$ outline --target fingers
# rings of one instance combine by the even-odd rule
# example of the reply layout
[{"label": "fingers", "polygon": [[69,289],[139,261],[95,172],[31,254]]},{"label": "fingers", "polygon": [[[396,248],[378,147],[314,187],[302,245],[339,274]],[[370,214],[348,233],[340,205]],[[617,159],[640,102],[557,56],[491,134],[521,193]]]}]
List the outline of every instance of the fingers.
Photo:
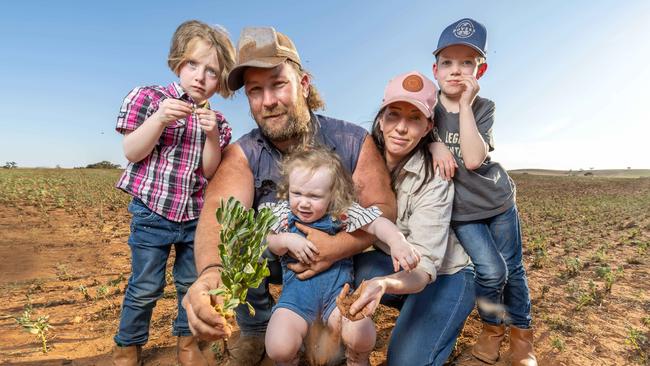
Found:
[{"label": "fingers", "polygon": [[399,259],[399,263],[403,269],[407,271],[408,273],[411,269],[411,267],[409,263],[406,258],[407,257],[403,257]]},{"label": "fingers", "polygon": [[288,266],[288,268],[298,274],[302,273],[309,269],[309,266],[303,263],[289,263]]},{"label": "fingers", "polygon": [[394,272],[398,272],[400,267],[400,263],[398,259],[394,257],[392,257],[393,264],[394,270]]},{"label": "fingers", "polygon": [[316,255],[313,250],[309,247],[308,246],[304,248],[304,250],[303,254],[305,261],[305,263],[310,264],[314,261],[315,261]]},{"label": "fingers", "polygon": [[345,283],[345,284],[338,296],[338,299],[341,300],[342,300],[348,295],[350,287],[348,283]]},{"label": "fingers", "polygon": [[191,304],[188,304],[186,313],[187,311],[188,324],[192,333],[200,338],[204,340],[216,340],[231,336],[231,330],[224,318],[215,313],[214,319],[217,319],[217,325],[211,326],[200,320]]},{"label": "fingers", "polygon": [[444,179],[449,180],[453,177],[455,169],[452,167],[449,161],[446,161],[445,164],[444,168],[445,174],[443,175],[445,175]]},{"label": "fingers", "polygon": [[230,335],[231,330],[224,318],[217,313],[212,305],[212,297],[203,289],[211,287],[204,280],[199,279],[188,291],[183,299],[182,304],[186,311],[188,318],[188,323],[192,332],[199,337],[203,339],[216,340]]},{"label": "fingers", "polygon": [[305,280],[310,278],[316,275],[319,272],[317,272],[312,269],[308,269],[304,271],[298,274],[297,273],[297,278],[299,278],[301,280]]}]

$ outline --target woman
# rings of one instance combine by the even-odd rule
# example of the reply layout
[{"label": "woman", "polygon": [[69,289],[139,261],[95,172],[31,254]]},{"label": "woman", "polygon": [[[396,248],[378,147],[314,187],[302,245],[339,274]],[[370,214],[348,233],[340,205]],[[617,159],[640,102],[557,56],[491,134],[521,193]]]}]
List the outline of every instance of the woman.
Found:
[{"label": "woman", "polygon": [[[380,302],[401,309],[388,348],[388,365],[442,365],[450,354],[466,318],[474,306],[474,271],[468,256],[450,231],[450,222],[454,192],[453,182],[444,180],[433,173],[432,158],[427,145],[432,142],[433,114],[437,99],[437,89],[433,82],[417,71],[394,77],[386,88],[382,105],[373,123],[372,134],[386,161],[397,197],[398,214],[396,224],[421,255],[421,262],[415,270],[394,273],[387,247],[380,242],[377,246],[380,250],[368,251],[355,256],[355,283],[361,296],[350,308],[351,313],[361,312],[366,315],[372,314]],[[366,284],[359,288],[363,279]]]}]

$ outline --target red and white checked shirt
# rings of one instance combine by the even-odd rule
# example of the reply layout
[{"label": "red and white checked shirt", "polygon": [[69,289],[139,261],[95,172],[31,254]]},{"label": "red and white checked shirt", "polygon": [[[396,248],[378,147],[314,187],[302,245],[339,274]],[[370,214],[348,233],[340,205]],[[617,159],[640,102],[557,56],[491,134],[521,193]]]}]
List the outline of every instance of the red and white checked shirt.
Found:
[{"label": "red and white checked shirt", "polygon": [[[204,199],[204,192],[207,182],[202,170],[202,154],[206,136],[199,126],[197,115],[193,113],[186,118],[178,120],[165,128],[150,155],[138,162],[128,164],[116,187],[140,199],[153,211],[174,222],[183,222],[198,218]],[[173,83],[168,86],[152,86],[135,88],[124,99],[117,120],[116,130],[123,134],[135,130],[158,109],[161,102],[167,98],[181,99],[194,104],[190,96],[186,94],[178,83]],[[231,128],[221,113],[216,111],[222,149],[231,141]]]}]

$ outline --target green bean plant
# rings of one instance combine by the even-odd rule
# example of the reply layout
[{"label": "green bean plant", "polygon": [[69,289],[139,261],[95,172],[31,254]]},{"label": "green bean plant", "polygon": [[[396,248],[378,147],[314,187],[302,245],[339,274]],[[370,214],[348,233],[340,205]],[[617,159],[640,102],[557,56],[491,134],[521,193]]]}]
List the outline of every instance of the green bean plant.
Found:
[{"label": "green bean plant", "polygon": [[232,197],[227,202],[221,201],[221,206],[216,213],[217,219],[221,226],[219,252],[222,265],[221,278],[222,284],[219,288],[209,291],[210,295],[222,296],[224,304],[217,304],[214,309],[227,319],[234,317],[234,309],[241,304],[246,304],[251,315],[255,314],[254,308],[246,301],[247,289],[258,287],[264,278],[271,274],[267,266],[267,259],[262,259],[262,255],[267,246],[265,239],[275,219],[270,209],[262,209],[255,215],[255,209],[245,209],[239,201]]},{"label": "green bean plant", "polygon": [[49,323],[49,315],[40,316],[35,319],[32,318],[33,313],[32,306],[28,303],[25,307],[22,316],[16,319],[16,322],[26,331],[36,336],[42,342],[42,352],[47,354],[48,350],[47,342],[48,334],[53,327]]}]

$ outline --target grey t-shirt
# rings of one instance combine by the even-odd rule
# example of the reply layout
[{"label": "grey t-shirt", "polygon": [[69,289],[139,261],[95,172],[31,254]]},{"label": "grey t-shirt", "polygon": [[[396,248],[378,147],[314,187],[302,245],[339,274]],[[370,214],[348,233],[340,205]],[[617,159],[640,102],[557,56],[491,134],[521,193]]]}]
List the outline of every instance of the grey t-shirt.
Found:
[{"label": "grey t-shirt", "polygon": [[[440,102],[435,109],[435,124],[434,133],[436,140],[445,143],[455,157],[458,167],[454,177],[455,193],[452,216],[453,221],[472,221],[492,217],[506,211],[514,205],[516,188],[514,183],[505,170],[499,163],[491,161],[489,154],[480,167],[472,171],[465,168],[460,147],[459,120],[459,114],[448,112]],[[494,151],[494,143],[492,134],[495,106],[494,102],[477,96],[472,106],[475,119],[478,129],[484,140],[489,146],[489,151]]]}]

